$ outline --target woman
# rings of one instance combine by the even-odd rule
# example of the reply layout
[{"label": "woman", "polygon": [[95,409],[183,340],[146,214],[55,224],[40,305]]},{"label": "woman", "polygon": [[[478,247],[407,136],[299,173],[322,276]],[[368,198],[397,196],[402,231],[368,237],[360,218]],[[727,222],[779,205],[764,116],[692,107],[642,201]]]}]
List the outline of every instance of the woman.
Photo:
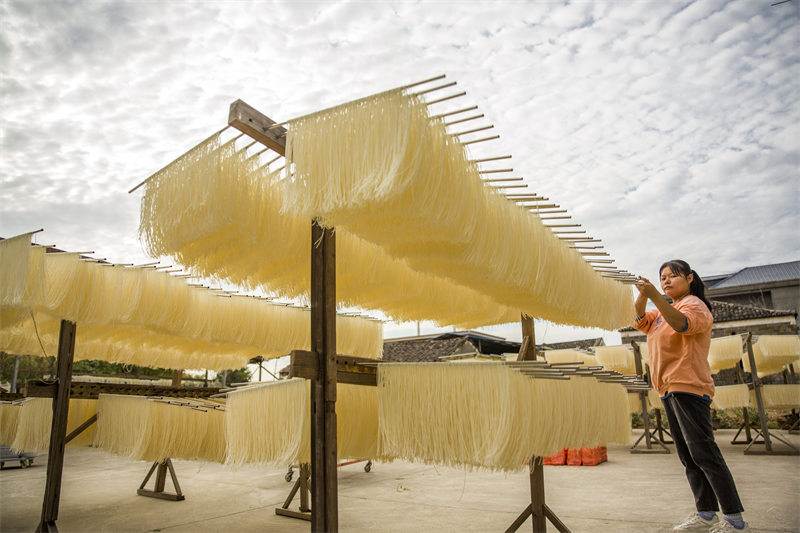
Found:
[{"label": "woman", "polygon": [[[704,283],[685,261],[675,260],[664,263],[659,270],[662,290],[673,301],[672,305],[646,278],[640,277],[637,286],[639,293],[635,306],[637,316],[635,328],[647,334],[647,340],[652,381],[662,400],[678,455],[683,465],[695,499],[697,511],[673,529],[677,531],[710,531],[715,532],[750,531],[741,514],[743,509],[731,474],[714,440],[710,415],[710,404],[715,390],[707,358],[713,321],[709,303],[704,294]],[[656,309],[646,312],[647,299],[655,303]],[[716,512],[722,507],[723,519],[716,523]]]}]

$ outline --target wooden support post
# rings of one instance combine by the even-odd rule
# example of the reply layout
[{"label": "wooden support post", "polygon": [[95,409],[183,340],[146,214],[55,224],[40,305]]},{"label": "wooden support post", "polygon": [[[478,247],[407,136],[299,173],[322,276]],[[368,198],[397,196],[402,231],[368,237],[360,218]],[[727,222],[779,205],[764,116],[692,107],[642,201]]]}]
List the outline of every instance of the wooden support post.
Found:
[{"label": "wooden support post", "polygon": [[[536,360],[537,357],[535,343],[535,335],[533,318],[524,314],[521,314],[521,320],[523,344],[518,359],[520,361]],[[528,339],[528,344],[524,343],[526,338]]]},{"label": "wooden support post", "polygon": [[312,518],[311,533],[333,533],[338,531],[337,458],[336,414],[335,410],[337,381],[336,354],[335,236],[332,229],[324,229],[315,219],[312,223],[311,244],[311,349],[317,356],[318,379],[311,381],[311,432]]},{"label": "wooden support post", "polygon": [[[730,444],[748,444],[752,442],[751,425],[748,409],[745,405],[742,410],[743,423],[733,438]],[[739,361],[736,366],[739,383],[746,384],[742,361]],[[743,429],[745,432],[745,441],[740,441],[737,439]]]},{"label": "wooden support post", "polygon": [[[630,449],[630,453],[665,453],[669,454],[670,450],[655,436],[655,430],[651,433],[648,409],[647,408],[647,391],[638,391],[641,407],[641,412],[644,428],[644,433],[634,444]],[[636,342],[632,340],[631,345],[633,350],[635,367],[637,375],[640,379],[645,379],[645,375],[642,364],[640,348]],[[645,449],[636,448],[643,437],[645,440]],[[654,448],[652,445],[653,442],[657,443],[661,448]],[[649,386],[649,376],[647,376],[647,381]]]},{"label": "wooden support post", "polygon": [[[760,425],[761,429],[759,433],[762,437],[765,450],[750,450],[754,444],[761,444],[761,442],[757,442],[758,434],[753,440],[744,450],[744,454],[773,455],[800,455],[800,450],[789,442],[776,435],[771,435],[768,428],[767,419],[761,392],[762,383],[757,373],[757,369],[752,346],[752,334],[748,333],[745,343],[746,345],[747,356],[750,363],[751,373],[755,396],[760,419]],[[773,438],[788,446],[789,450],[777,450],[773,449],[772,442]]]},{"label": "wooden support post", "polygon": [[532,516],[532,529],[534,533],[542,533],[546,532],[546,526],[548,519],[560,533],[571,533],[568,528],[545,503],[545,492],[543,472],[543,458],[538,456],[533,456],[529,464],[530,477],[531,502],[506,530],[506,533],[512,533],[518,530],[520,526],[524,523],[528,516]]},{"label": "wooden support post", "polygon": [[181,369],[176,369],[174,370],[173,371],[172,382],[171,386],[174,387],[181,387],[182,375],[183,370]]},{"label": "wooden support post", "polygon": [[56,393],[53,400],[53,410],[44,496],[41,519],[36,532],[58,532],[56,522],[58,515],[66,438],[67,419],[68,415],[70,385],[72,373],[76,332],[76,323],[62,319],[60,326],[56,378]]},{"label": "wooden support post", "polygon": [[534,533],[546,532],[546,518],[544,513],[545,501],[545,493],[543,473],[543,458],[539,456],[534,456],[531,460],[529,468],[530,468],[531,511],[532,523],[532,529]]},{"label": "wooden support post", "polygon": [[10,387],[10,393],[17,393],[17,383],[19,367],[20,357],[19,355],[15,355],[14,360],[12,373],[12,377]]},{"label": "wooden support post", "polygon": [[[761,431],[763,436],[765,447],[767,452],[772,452],[772,445],[771,440],[767,426],[767,422],[766,415],[763,404],[763,399],[761,393],[761,381],[757,374],[757,367],[755,361],[752,345],[752,333],[748,333],[745,341],[747,356],[750,364],[752,383],[753,383],[755,396],[760,419]],[[745,454],[753,443],[751,442],[745,450]]]}]

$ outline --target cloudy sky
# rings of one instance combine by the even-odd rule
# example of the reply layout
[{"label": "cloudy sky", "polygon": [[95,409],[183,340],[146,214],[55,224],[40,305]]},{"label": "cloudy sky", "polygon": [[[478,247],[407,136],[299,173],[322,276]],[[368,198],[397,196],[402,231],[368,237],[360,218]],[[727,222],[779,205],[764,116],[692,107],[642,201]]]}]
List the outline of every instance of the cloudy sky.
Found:
[{"label": "cloudy sky", "polygon": [[[139,194],[126,194],[132,186],[227,123],[228,105],[239,97],[278,121],[442,73],[467,93],[458,106],[478,105],[501,138],[491,147],[496,154],[513,154],[512,167],[535,190],[560,204],[595,237],[601,239],[619,267],[654,279],[660,262],[678,257],[688,260],[701,276],[732,272],[744,267],[800,259],[800,130],[799,1],[756,0],[545,2],[286,2],[140,1],[0,1],[1,127],[0,237],[44,228],[35,241],[75,251],[92,251],[115,262],[145,262],[137,236]],[[596,335],[598,331],[574,331],[537,323],[537,342]],[[414,333],[415,325],[387,325],[387,337]],[[486,330],[518,340],[519,324]]]}]

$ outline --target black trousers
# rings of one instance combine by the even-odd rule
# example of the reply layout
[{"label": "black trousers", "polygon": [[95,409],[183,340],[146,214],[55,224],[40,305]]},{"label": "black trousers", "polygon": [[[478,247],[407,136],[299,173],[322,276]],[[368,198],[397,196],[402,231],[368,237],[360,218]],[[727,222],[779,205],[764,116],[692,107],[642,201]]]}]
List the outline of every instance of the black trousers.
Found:
[{"label": "black trousers", "polygon": [[702,398],[688,394],[675,393],[662,400],[678,455],[685,468],[685,472],[695,499],[697,511],[718,511],[721,507],[723,514],[733,514],[742,512],[743,508],[737,492],[733,478],[714,439],[712,428],[709,403]]}]

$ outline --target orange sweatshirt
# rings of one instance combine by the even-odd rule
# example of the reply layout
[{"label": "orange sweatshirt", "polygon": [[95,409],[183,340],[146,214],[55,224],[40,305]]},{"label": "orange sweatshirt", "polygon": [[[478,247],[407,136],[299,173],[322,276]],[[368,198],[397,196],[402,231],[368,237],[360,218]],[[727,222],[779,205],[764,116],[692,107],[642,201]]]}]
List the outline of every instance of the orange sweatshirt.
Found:
[{"label": "orange sweatshirt", "polygon": [[708,355],[713,318],[711,313],[703,302],[697,296],[689,295],[672,305],[688,318],[688,330],[681,333],[674,330],[666,321],[657,309],[652,310],[635,324],[636,329],[646,333],[650,367],[653,386],[663,398],[668,392],[684,392],[714,397],[714,385],[708,360]]}]

